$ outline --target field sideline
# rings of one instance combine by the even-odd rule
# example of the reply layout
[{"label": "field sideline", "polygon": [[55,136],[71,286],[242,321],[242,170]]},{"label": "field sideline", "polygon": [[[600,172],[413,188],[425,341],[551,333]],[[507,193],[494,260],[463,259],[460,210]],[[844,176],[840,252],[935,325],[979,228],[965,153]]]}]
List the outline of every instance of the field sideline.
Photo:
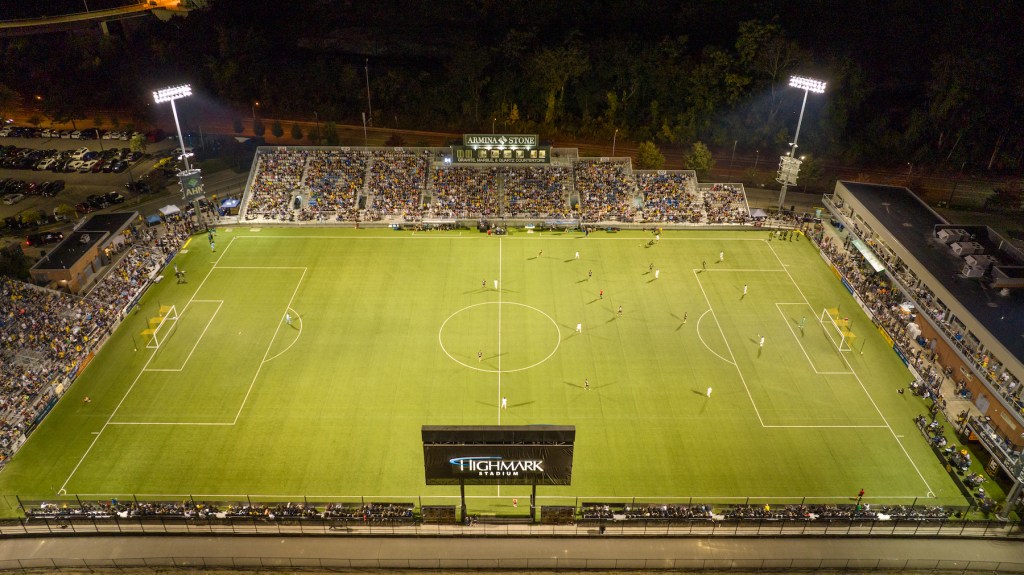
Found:
[{"label": "field sideline", "polygon": [[[965,504],[911,419],[926,410],[919,398],[895,393],[912,377],[807,240],[769,242],[767,232],[665,232],[656,243],[647,232],[514,234],[503,238],[476,233],[238,227],[219,230],[216,253],[197,235],[174,262],[187,271],[188,284],[175,284],[172,272],[148,294],[0,476],[0,493],[29,499],[143,497],[332,501],[349,498],[454,503],[458,488],[424,486],[419,429],[423,424],[566,424],[578,427],[572,486],[538,488],[541,504],[637,499],[655,501],[849,502],[862,487],[869,503]],[[857,336],[851,352],[838,352],[817,320],[825,307],[840,309]],[[146,349],[140,334],[159,307],[174,304],[181,316],[159,350]],[[529,487],[467,487],[474,510],[507,507],[507,498],[527,496]]]}]

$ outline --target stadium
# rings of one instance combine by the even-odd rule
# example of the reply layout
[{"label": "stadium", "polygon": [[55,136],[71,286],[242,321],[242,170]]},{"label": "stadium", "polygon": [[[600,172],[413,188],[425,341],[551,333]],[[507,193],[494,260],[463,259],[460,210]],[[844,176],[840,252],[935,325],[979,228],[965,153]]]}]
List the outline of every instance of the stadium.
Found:
[{"label": "stadium", "polygon": [[[694,172],[633,170],[628,158],[580,158],[575,150],[540,146],[535,136],[442,148],[260,147],[237,212],[208,207],[169,216],[159,228],[147,229],[133,212],[94,217],[50,254],[83,251],[82,233],[101,239],[115,256],[85,298],[6,280],[5,295],[29,321],[7,323],[20,362],[45,357],[47,369],[29,373],[36,390],[19,407],[24,420],[8,429],[0,484],[7,514],[30,526],[161,524],[263,520],[272,524],[418,529],[422,524],[474,525],[481,522],[637,526],[778,520],[864,522],[871,529],[935,528],[995,517],[1003,487],[989,479],[980,493],[971,482],[992,474],[980,460],[985,444],[957,447],[970,417],[945,403],[935,350],[918,344],[905,295],[872,268],[878,260],[850,247],[856,184],[841,182],[816,213],[751,211],[742,184],[698,182]],[[535,460],[512,461],[527,446]]]}]

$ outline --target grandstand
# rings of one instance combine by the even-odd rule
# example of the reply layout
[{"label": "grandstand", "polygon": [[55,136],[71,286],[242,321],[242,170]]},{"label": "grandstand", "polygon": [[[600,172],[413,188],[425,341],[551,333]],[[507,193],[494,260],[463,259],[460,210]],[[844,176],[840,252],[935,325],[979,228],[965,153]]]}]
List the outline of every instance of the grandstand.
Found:
[{"label": "grandstand", "polygon": [[243,201],[241,220],[253,222],[378,222],[391,224],[432,223],[499,218],[516,222],[581,222],[592,224],[681,226],[741,224],[749,220],[749,210],[742,184],[698,184],[694,171],[634,171],[628,158],[580,158],[574,149],[554,149],[551,164],[498,164],[452,165],[448,148],[358,148],[260,147]]}]

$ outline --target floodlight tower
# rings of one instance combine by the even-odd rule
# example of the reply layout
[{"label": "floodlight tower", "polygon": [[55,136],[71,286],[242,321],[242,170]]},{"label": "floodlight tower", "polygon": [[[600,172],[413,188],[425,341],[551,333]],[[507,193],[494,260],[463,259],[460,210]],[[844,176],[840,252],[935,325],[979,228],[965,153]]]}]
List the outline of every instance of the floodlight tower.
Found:
[{"label": "floodlight tower", "polygon": [[200,170],[192,168],[189,163],[187,151],[176,110],[175,101],[190,96],[192,92],[190,85],[184,84],[152,92],[156,103],[170,102],[185,166],[185,170],[178,172],[177,176],[182,187],[183,199],[192,202],[196,214],[197,222],[201,221],[200,211],[198,201],[203,198],[203,187]]},{"label": "floodlight tower", "polygon": [[826,83],[810,78],[798,76],[791,76],[789,86],[804,89],[804,95],[794,139],[789,154],[780,157],[780,167],[776,180],[782,185],[779,200],[778,210],[782,211],[788,185],[796,185],[798,173],[802,162],[795,154],[804,111],[809,92],[824,93]]}]

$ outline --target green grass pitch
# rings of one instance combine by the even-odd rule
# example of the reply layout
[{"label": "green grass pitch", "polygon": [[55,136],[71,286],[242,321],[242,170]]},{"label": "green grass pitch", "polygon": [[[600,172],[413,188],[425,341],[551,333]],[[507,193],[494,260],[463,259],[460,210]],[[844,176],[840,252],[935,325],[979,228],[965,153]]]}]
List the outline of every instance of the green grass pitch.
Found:
[{"label": "green grass pitch", "polygon": [[[419,233],[367,230],[249,228],[221,229],[214,254],[200,236],[174,261],[187,271],[187,285],[167,279],[154,287],[0,476],[0,494],[53,500],[58,493],[96,499],[114,496],[231,498],[336,500],[350,497],[454,504],[458,488],[424,486],[419,429],[424,424],[575,424],[577,436],[572,486],[539,488],[540,504],[635,498],[650,501],[773,501],[848,502],[863,487],[868,502],[962,504],[963,500],[911,420],[925,408],[917,398],[895,393],[911,376],[807,240],[769,242],[767,232],[666,232],[654,246],[648,233],[517,233],[501,238],[467,231]],[[839,306],[857,336],[851,352],[838,353],[818,320],[823,308]],[[161,305],[176,305],[180,318],[158,351],[147,349],[139,334]],[[472,512],[507,505],[508,498],[527,496],[529,487],[467,487]]]}]

